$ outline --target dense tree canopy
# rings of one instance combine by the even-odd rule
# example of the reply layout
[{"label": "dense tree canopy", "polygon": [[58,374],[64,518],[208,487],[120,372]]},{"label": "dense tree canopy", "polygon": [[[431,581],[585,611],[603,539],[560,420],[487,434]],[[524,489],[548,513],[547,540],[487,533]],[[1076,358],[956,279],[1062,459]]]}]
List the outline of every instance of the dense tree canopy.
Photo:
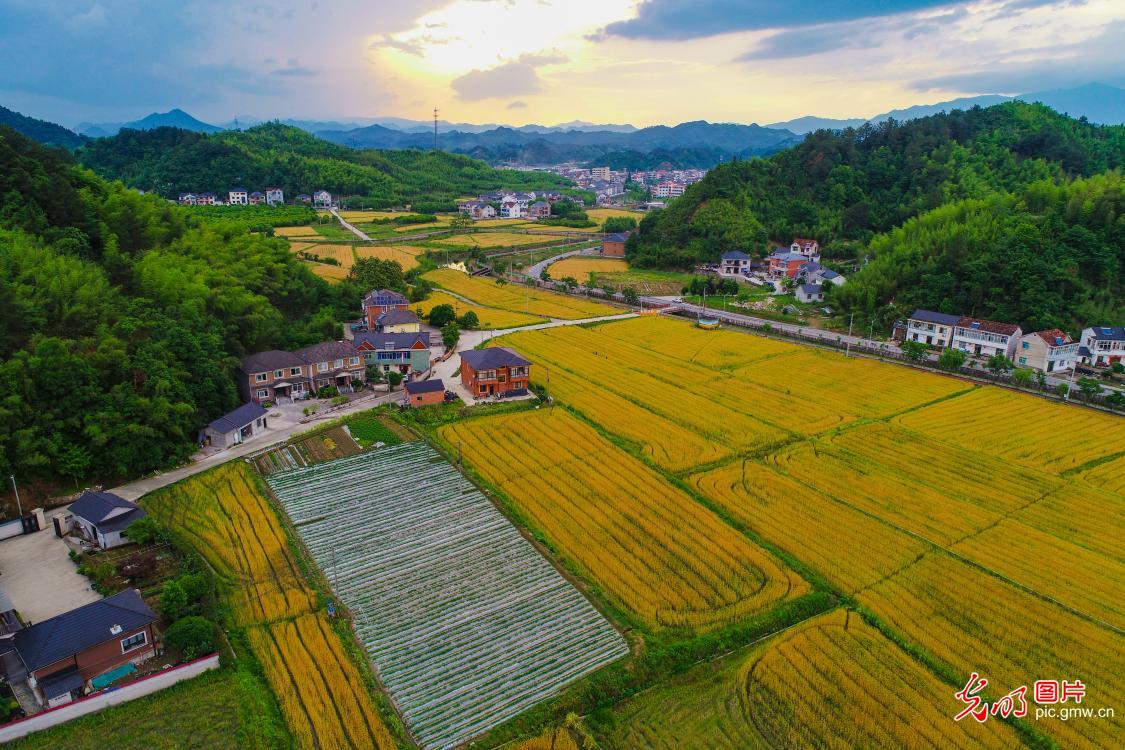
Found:
[{"label": "dense tree canopy", "polygon": [[1084,323],[1119,324],[1123,317],[1121,273],[1125,260],[1120,169],[1125,162],[1125,126],[1102,127],[1061,115],[1043,106],[1013,102],[899,123],[891,121],[854,130],[814,132],[799,146],[766,159],[719,166],[664,210],[648,215],[626,247],[630,262],[643,266],[688,268],[733,249],[762,254],[771,241],[785,245],[794,237],[817,238],[828,261],[852,258],[871,261],[844,286],[830,289],[832,305],[861,315],[885,328],[913,305],[1012,321],[1030,329],[1058,326],[1075,332]]},{"label": "dense tree canopy", "polygon": [[267,186],[280,186],[288,198],[324,188],[335,195],[358,196],[357,203],[378,207],[413,204],[416,209],[426,211],[450,208],[459,196],[501,189],[555,189],[572,184],[567,180],[545,173],[495,170],[479,160],[440,151],[398,150],[393,151],[359,150],[333,144],[294,127],[268,123],[243,131],[226,131],[210,135],[166,127],[147,131],[123,130],[116,136],[94,140],[78,151],[79,160],[104,178],[122,180],[127,186],[153,191],[172,199],[180,192],[210,191],[223,196],[233,186],[262,191]]},{"label": "dense tree canopy", "polygon": [[[239,403],[232,371],[241,355],[264,348],[302,346],[339,330],[338,321],[357,314],[353,289],[332,289],[292,257],[284,241],[248,231],[246,223],[200,214],[104,181],[74,164],[63,152],[40,146],[9,129],[0,128],[0,377],[0,472],[32,477],[114,478],[145,472],[177,462],[191,452],[197,428]],[[264,211],[254,212],[255,222],[295,218]]]}]

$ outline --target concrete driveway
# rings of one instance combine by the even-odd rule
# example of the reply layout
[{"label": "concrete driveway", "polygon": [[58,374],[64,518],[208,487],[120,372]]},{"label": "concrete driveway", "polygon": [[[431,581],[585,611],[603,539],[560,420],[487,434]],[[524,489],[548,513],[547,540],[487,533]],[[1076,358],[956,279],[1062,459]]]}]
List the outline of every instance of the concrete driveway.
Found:
[{"label": "concrete driveway", "polygon": [[67,545],[54,534],[51,518],[67,511],[64,507],[47,512],[46,528],[34,533],[0,541],[0,588],[6,593],[25,622],[38,622],[102,598],[90,585],[89,579],[78,573],[76,564],[69,559]]}]

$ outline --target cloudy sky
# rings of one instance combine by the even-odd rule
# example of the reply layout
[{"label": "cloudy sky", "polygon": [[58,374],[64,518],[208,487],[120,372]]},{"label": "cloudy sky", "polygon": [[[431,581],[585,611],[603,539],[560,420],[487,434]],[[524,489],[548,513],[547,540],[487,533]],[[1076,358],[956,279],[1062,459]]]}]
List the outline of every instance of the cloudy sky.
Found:
[{"label": "cloudy sky", "polygon": [[236,116],[327,118],[349,116],[429,117],[434,106],[450,121],[553,124],[573,120],[644,125],[699,119],[766,123],[809,114],[834,117],[870,116],[893,108],[981,93],[1022,93],[1098,81],[1125,87],[1125,3],[1121,0],[983,0],[969,3],[922,0],[413,0],[258,1],[169,3],[135,0],[0,0],[0,105],[65,124],[134,119],[152,111],[180,107],[205,120],[222,123]]}]

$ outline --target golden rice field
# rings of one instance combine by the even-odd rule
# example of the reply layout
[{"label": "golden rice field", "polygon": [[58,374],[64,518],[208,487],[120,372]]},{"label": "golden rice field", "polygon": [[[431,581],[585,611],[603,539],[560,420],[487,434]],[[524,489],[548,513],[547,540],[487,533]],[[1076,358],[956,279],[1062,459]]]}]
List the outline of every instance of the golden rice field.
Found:
[{"label": "golden rice field", "polygon": [[495,218],[497,219],[487,219],[474,221],[473,227],[485,228],[508,227],[517,227],[526,228],[536,226],[535,222],[521,219]]},{"label": "golden rice field", "polygon": [[274,227],[274,235],[288,239],[293,238],[307,238],[318,239],[320,236],[312,226],[301,226],[297,227]]},{"label": "golden rice field", "polygon": [[618,314],[619,309],[600,303],[511,284],[500,286],[494,280],[471,276],[452,269],[443,268],[426,273],[423,277],[438,286],[484,306],[554,318],[569,319],[578,319]]},{"label": "golden rice field", "polygon": [[1047,401],[1030,395],[994,388],[981,388],[965,396],[921,410],[902,415],[896,421],[906,427],[960,446],[1056,473],[1081,467],[1088,463],[1119,453],[1125,443],[1125,421],[1118,416]]},{"label": "golden rice field", "polygon": [[[1125,690],[1125,644],[1120,633],[1088,622],[1032,594],[942,554],[933,554],[858,595],[858,600],[910,641],[967,680],[974,671],[989,679],[991,694],[997,697],[1039,679],[1081,679],[1087,688],[1084,704],[1098,707],[1113,706]],[[1109,719],[1035,722],[1035,729],[1054,739],[1060,747],[1103,748],[1120,746],[1120,738],[1125,735],[1125,717],[1118,710],[1116,718]],[[1083,578],[1099,575],[1098,571],[1088,571]],[[955,713],[952,697],[947,710]]]},{"label": "golden rice field", "polygon": [[230,603],[234,621],[245,628],[250,645],[279,701],[284,719],[301,750],[332,748],[394,748],[394,742],[374,706],[356,667],[347,657],[337,636],[320,613],[319,596],[309,587],[290,549],[284,528],[258,488],[245,462],[233,461],[145,497],[143,507],[159,521],[187,541],[211,564]]},{"label": "golden rice field", "polygon": [[601,258],[590,256],[573,256],[551,264],[547,270],[552,279],[563,279],[571,276],[581,282],[585,282],[591,273],[620,273],[628,270],[628,263],[622,259],[608,258]]},{"label": "golden rice field", "polygon": [[639,222],[646,215],[642,212],[616,208],[590,208],[585,211],[590,220],[602,223],[607,218],[627,217],[636,219]]},{"label": "golden rice field", "polygon": [[437,305],[446,304],[453,306],[458,316],[463,315],[471,311],[477,315],[481,329],[500,329],[517,327],[545,322],[546,318],[514,311],[471,304],[439,290],[433,290],[426,300],[412,304],[411,309],[416,312],[421,311],[420,318],[428,315],[431,309]]},{"label": "golden rice field", "polygon": [[808,591],[804,581],[669,482],[560,408],[469,420],[442,427],[438,433],[448,445],[458,445],[466,460],[486,481],[501,489],[533,527],[541,531],[555,550],[631,618],[657,629],[677,629],[702,632],[736,622],[779,601]]},{"label": "golden rice field", "polygon": [[462,247],[477,247],[487,249],[503,247],[519,247],[564,242],[566,238],[554,235],[544,235],[504,232],[488,232],[486,233],[469,233],[456,235],[433,240],[434,244]]},{"label": "golden rice field", "polygon": [[328,626],[325,616],[320,614],[305,614],[293,620],[249,628],[247,632],[252,648],[262,664],[266,677],[278,696],[282,711],[299,746],[303,748],[395,748],[395,743],[368,696],[360,675],[341,647],[338,636]]},{"label": "golden rice field", "polygon": [[954,692],[858,616],[837,609],[775,637],[754,649],[699,667],[615,708],[613,727],[598,739],[607,750],[705,750],[716,748],[756,749],[810,747],[848,749],[862,747],[907,748],[1008,748],[1021,744],[1013,728],[1001,723],[955,723],[946,709]]},{"label": "golden rice field", "polygon": [[330,283],[336,283],[348,277],[348,269],[337,266],[309,261],[301,261],[306,264],[314,274],[324,279]]},{"label": "golden rice field", "polygon": [[425,252],[425,248],[414,246],[397,244],[389,246],[380,246],[360,245],[356,246],[354,251],[357,258],[377,258],[381,260],[397,261],[405,272],[419,265],[418,256]]},{"label": "golden rice field", "polygon": [[1125,495],[1125,454],[1116,458],[1096,465],[1081,472],[1077,476],[1089,484],[1114,493]]}]

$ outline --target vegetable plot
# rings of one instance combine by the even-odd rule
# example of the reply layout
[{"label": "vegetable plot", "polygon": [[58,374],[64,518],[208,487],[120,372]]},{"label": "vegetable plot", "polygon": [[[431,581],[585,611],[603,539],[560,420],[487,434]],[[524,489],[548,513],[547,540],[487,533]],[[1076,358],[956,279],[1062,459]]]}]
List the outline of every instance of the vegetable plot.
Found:
[{"label": "vegetable plot", "polygon": [[267,479],[335,591],[352,611],[359,636],[414,737],[428,750],[452,747],[482,733],[560,690],[564,685],[627,653],[626,642],[580,593],[565,580],[476,489],[426,444],[411,442],[271,476]]}]

